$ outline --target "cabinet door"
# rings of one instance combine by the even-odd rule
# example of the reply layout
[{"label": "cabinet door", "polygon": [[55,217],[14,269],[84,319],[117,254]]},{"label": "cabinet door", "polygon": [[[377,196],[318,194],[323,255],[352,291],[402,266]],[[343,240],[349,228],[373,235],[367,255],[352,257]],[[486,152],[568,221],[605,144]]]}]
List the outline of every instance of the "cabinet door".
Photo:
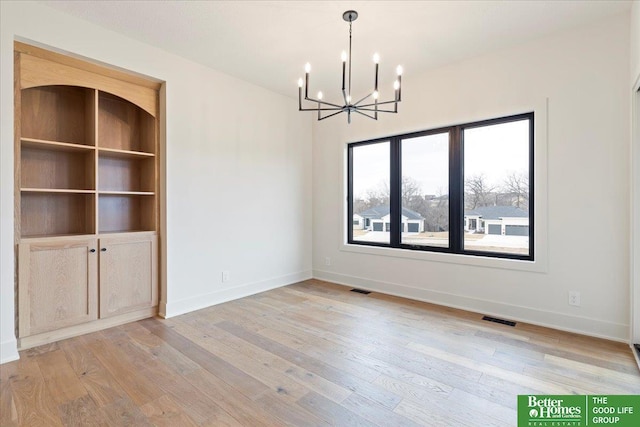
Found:
[{"label": "cabinet door", "polygon": [[96,251],[97,243],[96,239],[71,239],[63,240],[21,243],[19,247],[19,335],[22,337],[87,322],[97,318],[97,272],[98,256]]},{"label": "cabinet door", "polygon": [[100,319],[139,309],[156,306],[158,298],[157,273],[157,236],[139,236],[100,238],[100,264],[99,269],[100,291]]}]

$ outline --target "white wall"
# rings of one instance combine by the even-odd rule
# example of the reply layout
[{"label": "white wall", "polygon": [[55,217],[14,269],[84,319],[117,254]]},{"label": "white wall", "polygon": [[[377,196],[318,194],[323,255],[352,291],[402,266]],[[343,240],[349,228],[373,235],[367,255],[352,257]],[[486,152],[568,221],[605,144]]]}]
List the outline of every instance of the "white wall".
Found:
[{"label": "white wall", "polygon": [[[632,214],[632,264],[631,268],[632,320],[632,341],[640,344],[640,93],[634,93],[632,102],[634,110],[632,120],[635,120],[632,130],[633,147],[632,152],[632,189],[631,196],[633,205]],[[631,59],[631,85],[633,91],[640,86],[640,1],[636,1],[632,4],[631,21],[630,55]]]},{"label": "white wall", "polygon": [[[350,127],[339,118],[314,124],[313,157],[313,261],[315,277],[499,316],[625,341],[629,338],[629,209],[630,169],[628,160],[629,146],[629,19],[626,15],[510,49],[468,60],[417,76],[408,71],[403,80],[403,99],[398,116],[384,116],[377,123],[357,116]],[[392,250],[355,250],[343,244],[345,144],[353,141],[524,112],[533,110],[536,114],[536,188],[537,263],[529,266],[524,262],[472,259],[451,255],[432,254],[403,257],[406,251]],[[581,291],[582,307],[568,306],[568,290]],[[325,266],[324,257],[331,257],[331,266]]]},{"label": "white wall", "polygon": [[640,78],[640,0],[635,0],[632,5],[631,16],[630,23],[631,21],[631,46],[630,50],[631,58],[631,76],[634,83],[639,76]]},{"label": "white wall", "polygon": [[[1,114],[0,157],[1,222],[0,227],[0,361],[7,361],[17,356],[14,333],[13,162],[13,38],[33,41],[157,78],[166,82],[166,233],[163,237],[166,260],[167,299],[161,308],[169,316],[311,277],[311,118],[300,117],[295,101],[204,67],[161,50],[135,41],[38,4],[2,1],[0,5],[1,31],[0,110]],[[222,285],[220,273],[224,270],[230,271],[230,281]]]}]

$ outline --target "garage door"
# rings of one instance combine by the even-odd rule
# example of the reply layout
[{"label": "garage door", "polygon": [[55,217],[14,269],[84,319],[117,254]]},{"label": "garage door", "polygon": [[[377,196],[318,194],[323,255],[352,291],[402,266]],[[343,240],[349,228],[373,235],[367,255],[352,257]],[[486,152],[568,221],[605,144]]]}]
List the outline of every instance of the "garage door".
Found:
[{"label": "garage door", "polygon": [[505,228],[505,235],[522,236],[528,236],[529,234],[529,226],[521,225],[506,225]]},{"label": "garage door", "polygon": [[408,232],[419,232],[419,224],[417,223],[409,223],[407,224],[408,228]]},{"label": "garage door", "polygon": [[489,224],[488,227],[488,234],[495,235],[501,235],[501,225],[499,224]]},{"label": "garage door", "polygon": [[380,222],[374,222],[373,225],[373,231],[383,231],[383,224]]}]

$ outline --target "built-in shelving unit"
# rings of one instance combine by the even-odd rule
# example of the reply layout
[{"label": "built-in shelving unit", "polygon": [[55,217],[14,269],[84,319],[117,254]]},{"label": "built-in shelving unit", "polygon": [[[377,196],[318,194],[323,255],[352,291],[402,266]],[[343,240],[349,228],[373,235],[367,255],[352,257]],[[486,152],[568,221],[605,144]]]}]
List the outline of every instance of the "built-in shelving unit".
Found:
[{"label": "built-in shelving unit", "polygon": [[16,42],[16,240],[19,247],[18,303],[20,347],[26,348],[66,336],[98,329],[115,322],[147,317],[157,312],[157,241],[159,220],[158,179],[158,83]]}]

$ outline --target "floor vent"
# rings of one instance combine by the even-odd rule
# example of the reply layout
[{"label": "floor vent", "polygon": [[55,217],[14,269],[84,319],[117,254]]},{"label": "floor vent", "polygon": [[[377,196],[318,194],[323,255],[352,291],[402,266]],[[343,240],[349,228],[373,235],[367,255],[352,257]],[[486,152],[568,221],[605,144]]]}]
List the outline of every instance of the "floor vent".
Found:
[{"label": "floor vent", "polygon": [[492,322],[502,324],[513,327],[516,325],[516,322],[505,320],[503,319],[486,316],[485,316],[481,319],[483,320]]},{"label": "floor vent", "polygon": [[370,294],[371,292],[366,290],[354,288],[349,291],[354,292],[366,295]]}]

